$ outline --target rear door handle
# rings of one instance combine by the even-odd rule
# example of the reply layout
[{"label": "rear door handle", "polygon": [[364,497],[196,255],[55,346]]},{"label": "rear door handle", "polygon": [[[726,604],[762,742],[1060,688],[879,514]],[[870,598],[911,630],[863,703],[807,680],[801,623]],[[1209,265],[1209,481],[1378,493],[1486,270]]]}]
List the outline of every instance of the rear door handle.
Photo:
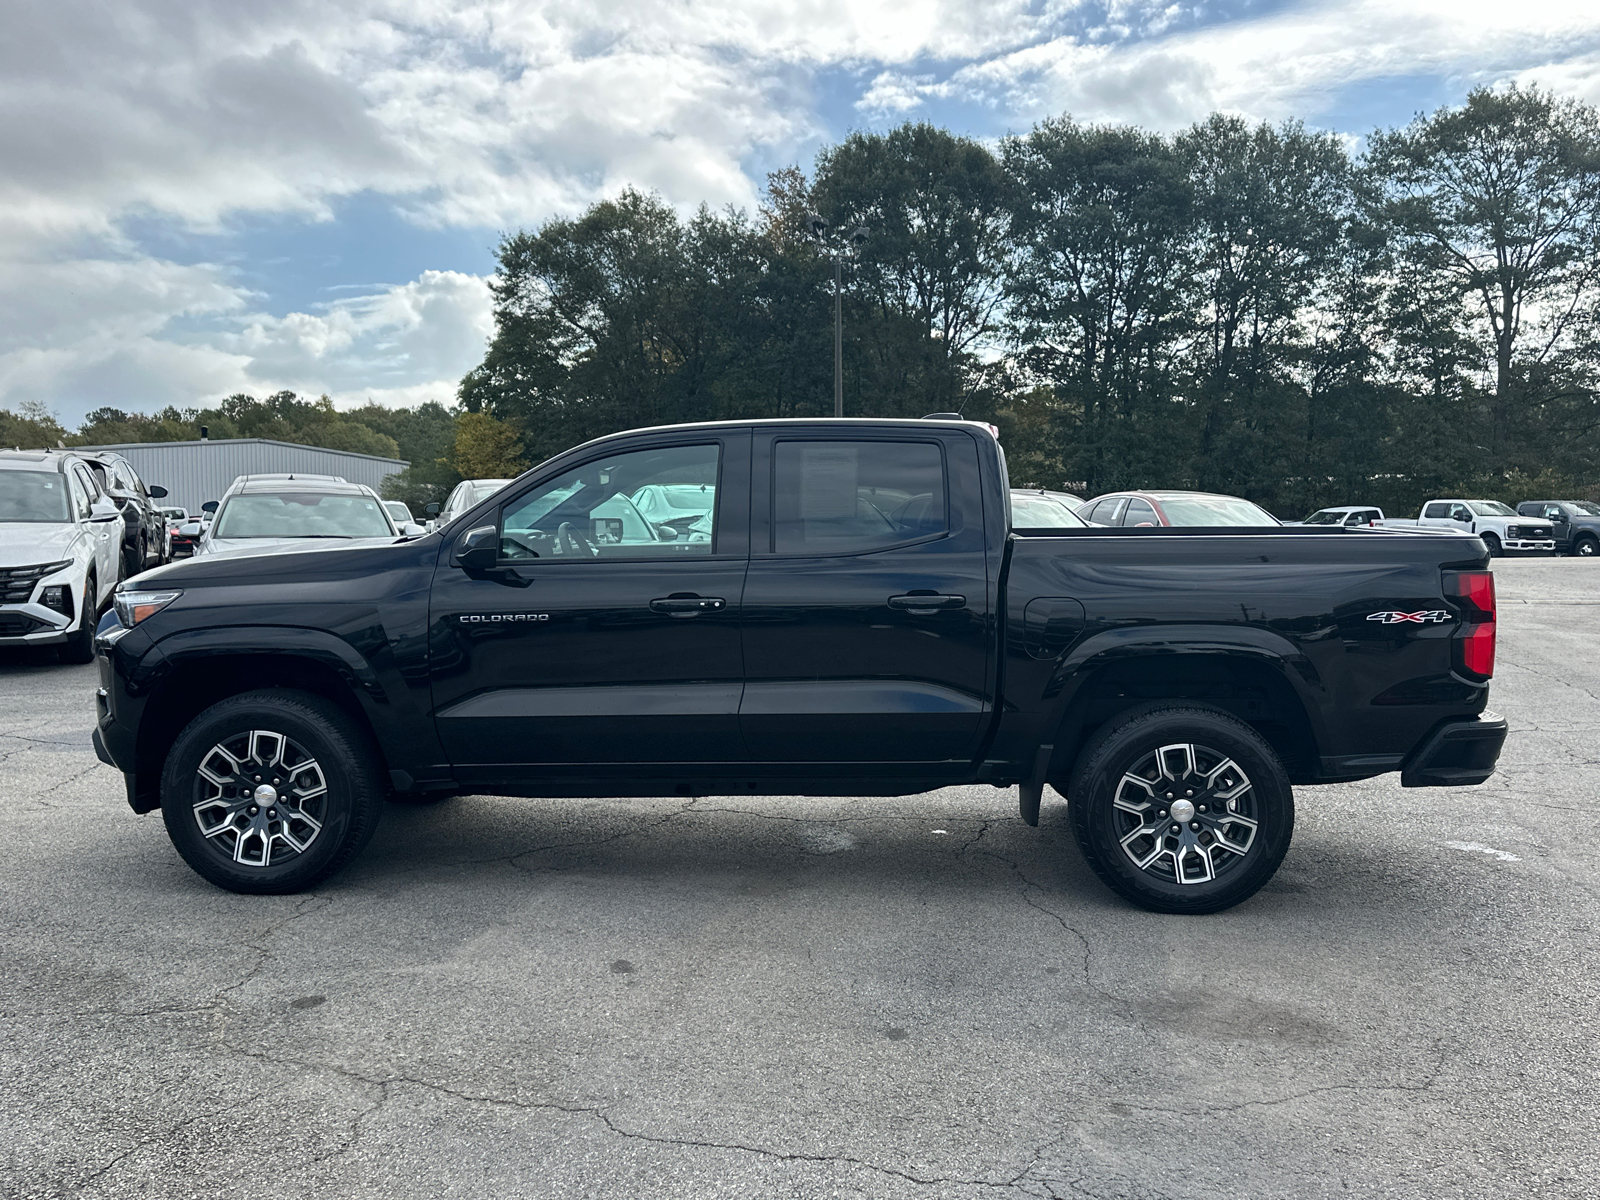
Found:
[{"label": "rear door handle", "polygon": [[668,597],[652,599],[648,604],[652,612],[665,613],[680,617],[689,617],[704,612],[718,611],[725,608],[726,602],[724,598],[712,598],[686,594],[675,594]]},{"label": "rear door handle", "polygon": [[931,593],[915,593],[899,595],[889,597],[887,603],[890,608],[904,610],[917,615],[927,615],[943,610],[952,610],[964,608],[966,604],[966,597],[959,595],[939,594]]}]

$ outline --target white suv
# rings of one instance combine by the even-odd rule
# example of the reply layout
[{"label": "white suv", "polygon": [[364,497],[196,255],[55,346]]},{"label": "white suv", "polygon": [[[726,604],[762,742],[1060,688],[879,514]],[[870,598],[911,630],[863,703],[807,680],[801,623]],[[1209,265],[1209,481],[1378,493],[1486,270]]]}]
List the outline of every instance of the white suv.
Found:
[{"label": "white suv", "polygon": [[120,580],[124,520],[115,503],[101,492],[88,466],[76,456],[50,451],[0,451],[0,646],[57,646],[63,662],[92,662],[95,625]]},{"label": "white suv", "polygon": [[436,503],[426,506],[431,518],[431,528],[440,528],[510,483],[511,478],[465,480],[454,488],[442,508]]}]

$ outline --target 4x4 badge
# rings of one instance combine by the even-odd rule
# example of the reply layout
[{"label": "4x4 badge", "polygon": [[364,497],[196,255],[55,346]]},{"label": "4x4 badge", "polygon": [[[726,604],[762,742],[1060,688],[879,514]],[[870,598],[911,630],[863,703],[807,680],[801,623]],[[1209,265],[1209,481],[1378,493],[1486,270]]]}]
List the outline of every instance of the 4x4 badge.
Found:
[{"label": "4x4 badge", "polygon": [[1367,616],[1367,621],[1376,621],[1386,624],[1413,623],[1422,624],[1430,622],[1442,623],[1451,619],[1451,614],[1444,610],[1426,610],[1412,613],[1393,611],[1376,612]]}]

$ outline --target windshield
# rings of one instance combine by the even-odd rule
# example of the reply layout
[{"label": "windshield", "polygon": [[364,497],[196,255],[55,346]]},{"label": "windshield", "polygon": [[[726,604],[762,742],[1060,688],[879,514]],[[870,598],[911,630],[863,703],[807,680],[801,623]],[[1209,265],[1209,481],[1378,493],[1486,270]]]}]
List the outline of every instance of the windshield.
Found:
[{"label": "windshield", "polygon": [[1280,523],[1264,510],[1250,502],[1236,497],[1200,495],[1157,497],[1171,525],[1181,527],[1227,526],[1276,526]]},{"label": "windshield", "polygon": [[413,519],[408,507],[404,503],[396,501],[389,501],[384,504],[391,517],[398,522],[411,523]]},{"label": "windshield", "polygon": [[214,523],[212,535],[215,539],[249,538],[392,537],[394,531],[381,505],[370,497],[357,494],[323,494],[297,491],[281,493],[252,493],[237,495],[228,500]]},{"label": "windshield", "polygon": [[475,483],[471,487],[472,495],[471,504],[475,505],[493,495],[507,485],[511,480],[506,479],[483,480]]},{"label": "windshield", "polygon": [[65,477],[57,473],[25,470],[0,471],[0,522],[63,523],[70,520]]},{"label": "windshield", "polygon": [[1500,502],[1490,501],[1468,501],[1469,506],[1475,515],[1488,516],[1512,516],[1516,515],[1510,507]]},{"label": "windshield", "polygon": [[1341,525],[1348,513],[1337,510],[1321,510],[1305,518],[1304,525]]},{"label": "windshield", "polygon": [[1043,496],[1012,493],[1013,528],[1086,528],[1086,523],[1063,504]]},{"label": "windshield", "polygon": [[1580,501],[1574,501],[1570,505],[1581,514],[1595,516],[1600,516],[1600,504],[1596,504],[1592,502]]}]

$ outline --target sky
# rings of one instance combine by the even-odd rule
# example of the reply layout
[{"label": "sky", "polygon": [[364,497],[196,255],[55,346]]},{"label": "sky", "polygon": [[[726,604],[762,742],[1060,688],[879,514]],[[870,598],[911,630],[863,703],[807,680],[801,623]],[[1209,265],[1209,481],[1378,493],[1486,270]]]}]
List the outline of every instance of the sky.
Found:
[{"label": "sky", "polygon": [[195,407],[236,392],[330,394],[339,406],[452,401],[461,376],[480,360],[493,327],[487,284],[499,239],[633,186],[658,192],[687,213],[700,204],[754,206],[768,170],[811,162],[819,148],[851,132],[925,119],[974,137],[993,140],[1055,114],[1176,131],[1216,110],[1272,122],[1294,117],[1353,139],[1462,99],[1472,86],[1524,82],[1600,104],[1600,4],[1592,0],[1217,0],[669,0],[454,0],[0,0],[6,34],[0,41],[0,407],[41,402],[70,426],[101,405],[132,411]]}]

